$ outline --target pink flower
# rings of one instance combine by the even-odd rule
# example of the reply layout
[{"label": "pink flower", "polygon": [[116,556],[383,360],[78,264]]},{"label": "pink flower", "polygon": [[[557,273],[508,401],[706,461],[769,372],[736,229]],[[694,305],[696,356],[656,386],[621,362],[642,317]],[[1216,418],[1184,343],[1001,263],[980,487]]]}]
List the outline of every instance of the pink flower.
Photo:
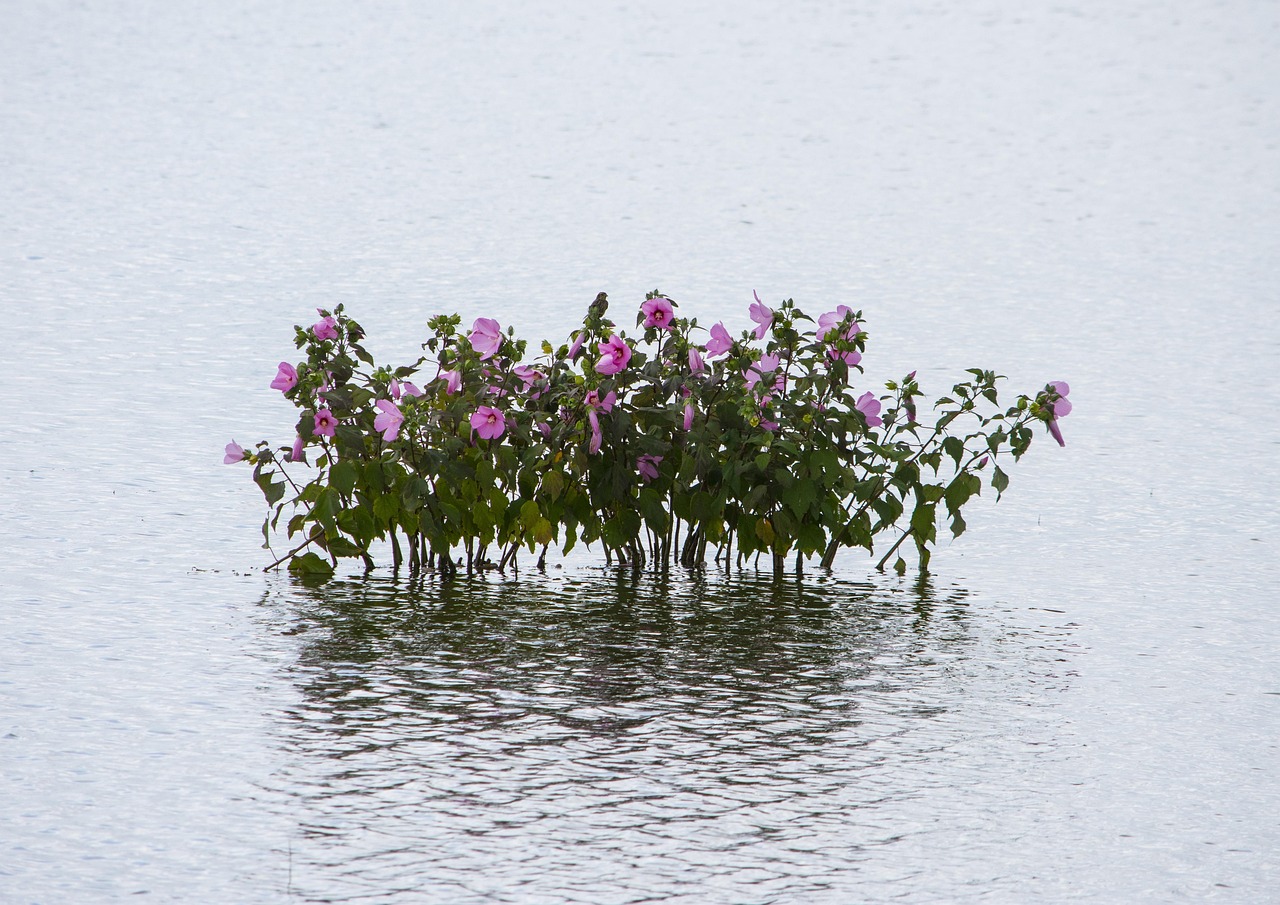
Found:
[{"label": "pink flower", "polygon": [[283,393],[287,393],[297,385],[298,381],[298,376],[296,370],[293,365],[287,362],[280,362],[278,366],[278,373],[270,385],[271,388],[279,390]]},{"label": "pink flower", "polygon": [[705,363],[697,347],[691,346],[688,351],[688,362],[691,373],[699,374],[706,370]]},{"label": "pink flower", "polygon": [[875,398],[874,393],[867,391],[855,402],[855,409],[862,413],[869,427],[876,427],[883,424],[883,420],[878,416],[881,409],[881,402]]},{"label": "pink flower", "polygon": [[243,448],[233,440],[225,446],[224,464],[232,464],[241,461],[247,457]]},{"label": "pink flower", "polygon": [[374,419],[374,429],[382,433],[384,441],[391,442],[397,439],[400,429],[405,417],[393,401],[382,399],[374,403],[380,412]]},{"label": "pink flower", "polygon": [[317,340],[335,340],[338,336],[335,319],[331,316],[325,316],[322,320],[311,326],[311,331]]},{"label": "pink flower", "polygon": [[779,356],[775,354],[765,354],[757,361],[752,363],[744,374],[747,387],[752,388],[766,375],[771,373],[778,368],[780,361]]},{"label": "pink flower", "polygon": [[402,392],[405,396],[420,397],[423,395],[423,391],[414,384],[407,381],[401,383]]},{"label": "pink flower", "polygon": [[549,439],[552,431],[550,424],[546,422],[537,422],[534,426],[538,429],[545,439]]},{"label": "pink flower", "polygon": [[293,445],[288,456],[288,461],[293,462],[306,462],[304,447],[304,441],[301,435],[297,435]]},{"label": "pink flower", "polygon": [[654,327],[662,329],[670,329],[671,324],[674,314],[672,302],[668,299],[659,296],[644,302],[641,306],[641,310],[645,317],[643,325],[647,328]]},{"label": "pink flower", "polygon": [[616,401],[616,393],[611,390],[602,398],[599,394],[597,390],[591,390],[585,395],[584,400],[585,405],[590,409],[595,409],[607,413],[611,411]]},{"label": "pink flower", "polygon": [[319,410],[314,416],[314,425],[313,432],[318,435],[334,437],[337,424],[337,421],[331,410],[325,408]]},{"label": "pink flower", "polygon": [[690,430],[694,420],[695,410],[692,404],[686,404],[683,413],[683,428],[686,432]]},{"label": "pink flower", "polygon": [[718,322],[710,328],[710,338],[706,345],[706,351],[709,357],[717,357],[729,351],[733,344],[732,339],[722,322]]},{"label": "pink flower", "polygon": [[470,422],[472,429],[483,439],[492,440],[502,436],[505,431],[505,418],[502,412],[494,408],[482,405],[477,408],[476,412],[471,415]]},{"label": "pink flower", "polygon": [[760,423],[760,427],[766,431],[775,432],[779,426],[778,422],[769,420],[762,420]]},{"label": "pink flower", "polygon": [[751,319],[757,323],[755,330],[755,336],[757,340],[763,339],[773,321],[773,311],[763,304],[755,290],[752,291],[756,301],[749,308]]},{"label": "pink flower", "polygon": [[481,317],[473,323],[473,330],[468,339],[472,347],[480,356],[481,360],[486,360],[490,358],[499,350],[503,339],[500,324],[496,320]]},{"label": "pink flower", "polygon": [[446,394],[452,395],[457,393],[461,387],[461,373],[457,370],[451,370],[440,373],[437,377],[445,379],[445,388]]},{"label": "pink flower", "polygon": [[576,359],[584,343],[586,336],[586,331],[579,331],[574,334],[574,338],[568,352],[568,358],[572,360]]},{"label": "pink flower", "polygon": [[838,342],[853,342],[861,330],[857,320],[850,320],[848,327],[842,331],[839,329],[846,319],[853,317],[852,309],[845,305],[839,305],[835,311],[825,313],[819,317],[819,338],[833,345],[827,352],[832,360],[843,360],[849,367],[858,364],[863,356],[855,350],[841,351],[833,346]]},{"label": "pink flower", "polygon": [[[545,375],[540,371],[529,366],[521,365],[514,368],[513,372],[516,377],[522,381],[524,391],[529,392],[534,383],[544,378]],[[531,398],[536,399],[542,394],[540,392],[535,394],[531,394]]]},{"label": "pink flower", "polygon": [[606,376],[616,374],[624,370],[629,363],[632,353],[630,348],[620,335],[615,334],[603,343],[599,343],[598,347],[601,357],[596,364],[595,370],[602,375]]},{"label": "pink flower", "polygon": [[593,455],[599,452],[602,442],[602,432],[596,410],[593,408],[588,410],[588,419],[591,429],[591,436],[588,447],[588,452]]},{"label": "pink flower", "polygon": [[659,476],[658,466],[663,460],[663,456],[641,455],[637,461],[637,468],[642,478],[645,482],[655,479]]},{"label": "pink flower", "polygon": [[1070,391],[1069,385],[1063,381],[1055,381],[1048,384],[1048,388],[1057,394],[1059,398],[1054,401],[1051,408],[1052,416],[1048,423],[1048,429],[1059,445],[1065,447],[1065,441],[1057,422],[1059,418],[1066,417],[1072,410],[1072,405],[1066,397]]}]

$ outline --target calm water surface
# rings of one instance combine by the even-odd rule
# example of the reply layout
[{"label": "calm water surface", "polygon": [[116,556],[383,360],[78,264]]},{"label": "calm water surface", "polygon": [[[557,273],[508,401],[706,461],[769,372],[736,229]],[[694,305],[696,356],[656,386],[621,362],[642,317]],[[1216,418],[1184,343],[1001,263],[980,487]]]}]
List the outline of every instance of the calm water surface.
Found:
[{"label": "calm water surface", "polygon": [[[1280,623],[1274,589],[1280,585],[1280,430],[1269,412],[1280,393],[1280,12],[1256,2],[996,3],[965,4],[477,4],[29,3],[7,10],[0,36],[0,308],[8,336],[0,372],[0,902],[703,902],[1275,902],[1280,885]],[[589,552],[541,575],[444,584],[381,573],[313,588],[261,572],[260,499],[242,470],[219,465],[226,441],[290,440],[292,411],[267,385],[315,306],[345,302],[385,360],[410,359],[432,313],[493,316],[533,336],[562,337],[600,289],[623,311],[658,286],[703,321],[744,327],[752,289],[819,311],[850,303],[869,323],[866,387],[913,369],[940,395],[966,366],[998,368],[1017,392],[1066,378],[1075,404],[1064,450],[1038,439],[1001,504],[979,504],[964,538],[938,552],[930,582],[879,575],[852,555],[831,575],[630,577],[599,568]]]}]

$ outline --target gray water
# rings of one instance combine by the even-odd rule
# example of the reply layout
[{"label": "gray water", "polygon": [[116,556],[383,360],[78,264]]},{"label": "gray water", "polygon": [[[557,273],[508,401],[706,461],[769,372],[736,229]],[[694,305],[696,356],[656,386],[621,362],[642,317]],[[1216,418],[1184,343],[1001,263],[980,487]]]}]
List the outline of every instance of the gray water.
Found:
[{"label": "gray water", "polygon": [[[1278,523],[1280,356],[1280,9],[1255,2],[1045,4],[647,4],[9,3],[0,30],[0,462],[0,901],[471,902],[1272,902],[1280,895]],[[967,534],[938,552],[930,581],[881,575],[852,553],[830,575],[633,578],[578,554],[547,574],[442,585],[379,573],[311,589],[262,570],[260,497],[243,470],[220,465],[224,443],[291,439],[292,411],[267,385],[316,305],[346,304],[385,361],[410,359],[435,312],[495,317],[526,335],[562,337],[601,289],[623,310],[657,286],[702,320],[744,326],[752,290],[820,312],[841,303],[863,309],[871,336],[866,386],[914,368],[938,395],[968,366],[996,367],[1018,392],[1060,378],[1073,386],[1065,450],[1039,437],[1002,502],[978,502]]]}]

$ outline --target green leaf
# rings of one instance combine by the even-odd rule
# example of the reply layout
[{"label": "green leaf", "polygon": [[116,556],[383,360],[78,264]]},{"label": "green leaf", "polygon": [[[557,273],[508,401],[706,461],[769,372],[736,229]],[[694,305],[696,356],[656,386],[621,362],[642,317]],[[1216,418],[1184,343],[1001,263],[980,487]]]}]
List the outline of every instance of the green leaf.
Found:
[{"label": "green leaf", "polygon": [[350,495],[355,485],[358,476],[356,467],[350,461],[342,460],[333,465],[329,474],[330,484],[344,495]]},{"label": "green leaf", "polygon": [[263,492],[268,506],[274,505],[282,499],[286,485],[282,482],[273,481],[274,471],[264,471],[255,475],[254,480]]},{"label": "green leaf", "polygon": [[538,504],[532,500],[528,500],[520,507],[520,520],[522,525],[526,531],[532,531],[534,527],[542,517]]},{"label": "green leaf", "polygon": [[332,530],[336,528],[336,514],[341,508],[340,502],[337,492],[332,488],[325,488],[321,493],[312,511],[312,518],[317,521],[327,530]]},{"label": "green leaf", "polygon": [[965,450],[964,442],[959,437],[953,436],[949,436],[943,440],[941,445],[943,452],[952,457],[958,468],[964,456]]},{"label": "green leaf", "polygon": [[333,575],[334,569],[330,563],[313,552],[309,552],[292,558],[288,567],[289,571],[300,576],[327,579]]},{"label": "green leaf", "polygon": [[917,505],[912,514],[910,524],[913,536],[920,542],[927,542],[936,539],[936,506],[932,503],[923,503]]},{"label": "green leaf", "polygon": [[991,486],[996,490],[999,497],[1008,486],[1009,481],[1007,474],[997,465],[994,469],[991,480]]},{"label": "green leaf", "polygon": [[791,487],[786,496],[786,504],[797,517],[802,519],[806,515],[813,503],[817,500],[818,490],[814,481],[807,479],[798,481]]}]

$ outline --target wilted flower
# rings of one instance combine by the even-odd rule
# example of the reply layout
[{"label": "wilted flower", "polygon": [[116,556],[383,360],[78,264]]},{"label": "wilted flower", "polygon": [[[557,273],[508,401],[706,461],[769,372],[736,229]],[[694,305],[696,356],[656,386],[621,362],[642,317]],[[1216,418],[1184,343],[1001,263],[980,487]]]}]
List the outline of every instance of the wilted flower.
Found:
[{"label": "wilted flower", "polygon": [[610,336],[607,342],[599,343],[598,347],[601,357],[596,364],[595,369],[598,373],[607,376],[619,373],[626,368],[630,360],[632,353],[630,348],[620,335],[615,334]]},{"label": "wilted flower", "polygon": [[646,482],[655,479],[659,476],[658,466],[663,460],[663,456],[641,455],[637,461],[637,468],[641,476]]},{"label": "wilted flower", "polygon": [[461,372],[458,370],[448,370],[440,373],[439,377],[445,379],[445,388],[446,394],[452,395],[457,393],[461,388]]},{"label": "wilted flower", "polygon": [[500,411],[491,407],[482,405],[470,416],[470,425],[482,439],[492,440],[502,436],[505,431],[505,415]]},{"label": "wilted flower", "polygon": [[304,441],[301,435],[297,435],[288,456],[288,461],[293,462],[306,462],[304,446]]},{"label": "wilted flower", "polygon": [[1065,447],[1065,441],[1056,420],[1067,416],[1072,410],[1072,403],[1066,398],[1070,391],[1069,385],[1063,381],[1049,382],[1048,387],[1058,395],[1051,407],[1052,416],[1048,423],[1048,429],[1059,445]]},{"label": "wilted flower", "polygon": [[574,338],[568,352],[568,358],[572,360],[576,359],[584,343],[586,336],[586,331],[579,331],[575,333]]},{"label": "wilted flower", "polygon": [[392,400],[381,399],[374,404],[381,411],[374,419],[374,429],[382,433],[384,441],[391,442],[397,439],[400,428],[404,420],[404,415]]},{"label": "wilted flower", "polygon": [[674,316],[672,301],[660,296],[643,302],[640,309],[645,316],[644,324],[646,328],[654,327],[662,329],[669,329]]},{"label": "wilted flower", "polygon": [[593,455],[599,452],[603,438],[596,409],[592,408],[588,410],[588,419],[591,429],[591,436],[588,447],[588,452]]},{"label": "wilted flower", "polygon": [[697,347],[691,345],[688,351],[688,362],[690,371],[695,374],[699,374],[706,370],[705,363]]},{"label": "wilted flower", "polygon": [[278,366],[278,373],[271,383],[270,388],[279,390],[283,393],[287,393],[297,385],[298,381],[298,376],[295,367],[288,362],[280,362]]},{"label": "wilted flower", "polygon": [[750,307],[749,311],[751,319],[757,323],[755,330],[755,336],[757,340],[763,339],[772,323],[773,317],[773,311],[763,304],[757,293],[753,289],[753,295],[756,301]]},{"label": "wilted flower", "polygon": [[482,360],[487,360],[497,353],[502,343],[501,325],[495,320],[483,317],[476,319],[473,325],[473,330],[468,338],[473,350],[477,352]]},{"label": "wilted flower", "polygon": [[683,411],[683,428],[686,432],[690,430],[692,426],[695,414],[695,410],[693,404],[686,404]]}]

